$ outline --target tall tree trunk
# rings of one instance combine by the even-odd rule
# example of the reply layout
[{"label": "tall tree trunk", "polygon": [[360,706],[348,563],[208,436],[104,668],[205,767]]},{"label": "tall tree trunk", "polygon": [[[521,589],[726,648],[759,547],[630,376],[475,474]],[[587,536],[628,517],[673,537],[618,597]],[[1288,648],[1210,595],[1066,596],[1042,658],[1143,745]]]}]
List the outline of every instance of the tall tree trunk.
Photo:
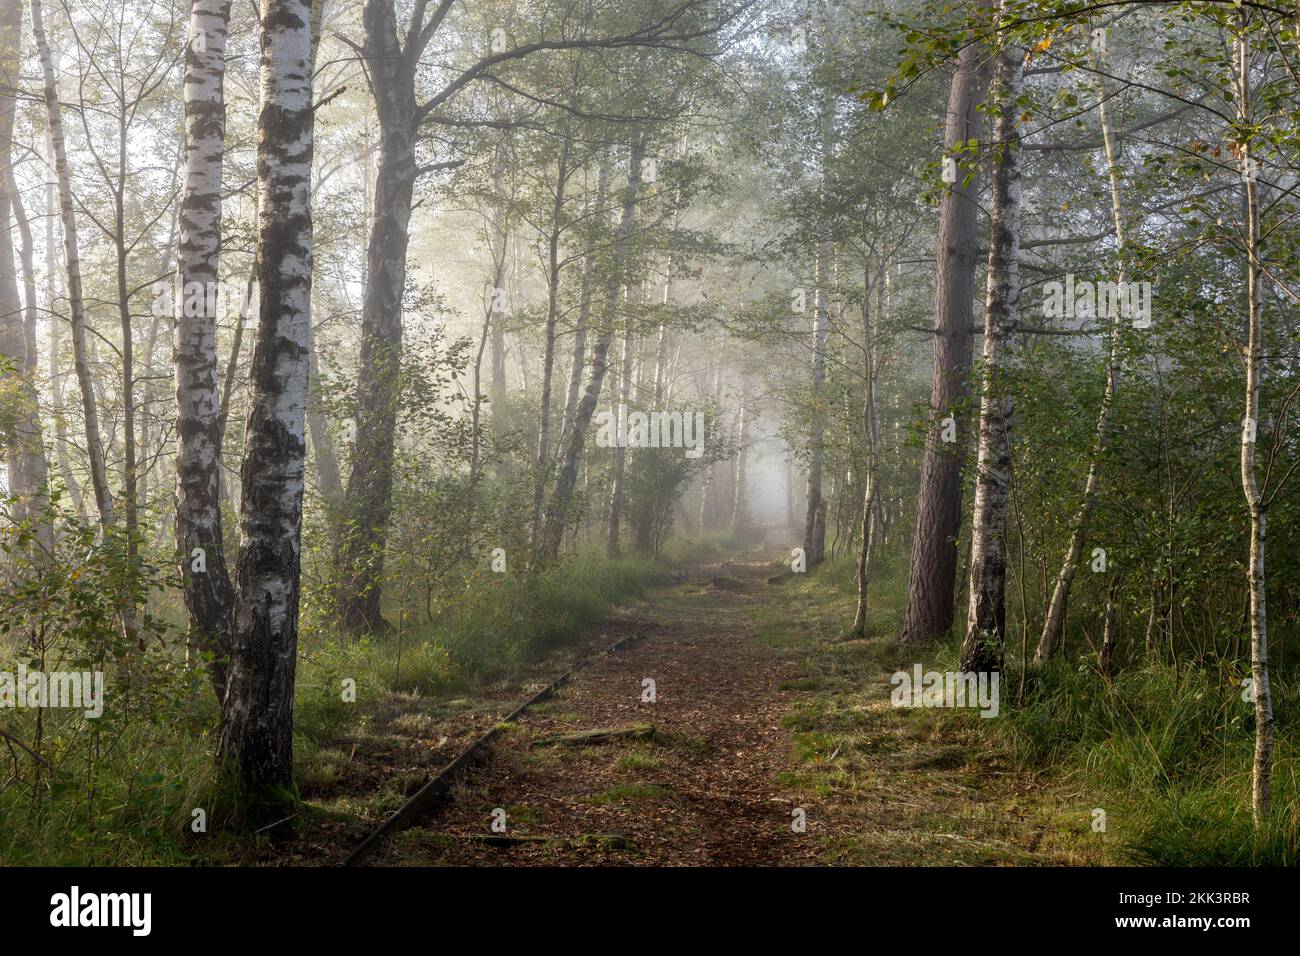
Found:
[{"label": "tall tree trunk", "polygon": [[108,484],[105,455],[99,428],[99,417],[87,346],[87,318],[84,305],[77,224],[62,119],[62,113],[51,53],[44,26],[41,0],[32,0],[31,9],[34,35],[42,68],[44,97],[48,116],[64,238],[64,254],[74,353],[74,364],[82,401],[89,468],[101,526],[107,528],[114,522],[114,508]]},{"label": "tall tree trunk", "polygon": [[574,417],[574,421],[558,466],[555,486],[543,519],[542,534],[536,556],[537,564],[553,561],[558,555],[568,518],[568,510],[577,479],[587,432],[599,400],[603,380],[607,370],[608,352],[614,336],[627,242],[633,224],[641,179],[641,162],[644,150],[644,142],[639,128],[633,128],[630,154],[628,183],[624,190],[621,217],[616,235],[606,290],[606,304],[602,330],[593,352],[591,377]]},{"label": "tall tree trunk", "polygon": [[[627,450],[620,441],[614,451],[614,459],[606,543],[606,556],[613,561],[621,556],[621,521],[624,498],[623,487],[626,469]],[[622,418],[631,398],[632,355],[634,340],[631,320],[627,319],[623,337],[619,403],[615,412]],[[627,431],[627,422],[623,421],[619,431]]]},{"label": "tall tree trunk", "polygon": [[262,0],[261,105],[258,123],[258,227],[259,323],[250,376],[251,390],[242,473],[241,528],[242,546],[237,568],[237,595],[228,690],[223,711],[219,753],[237,771],[251,815],[280,814],[292,787],[293,709],[300,575],[300,542],[305,463],[305,410],[307,401],[312,245],[310,191],[313,149],[310,10],[308,0]]},{"label": "tall tree trunk", "polygon": [[[309,404],[307,412],[307,424],[317,471],[319,490],[327,501],[336,501],[342,492],[341,472],[337,455],[328,427],[328,419],[321,407],[319,360],[315,330],[311,331],[308,344]],[[326,0],[311,0],[310,30],[311,34],[311,65],[314,76],[326,5]],[[364,160],[365,176],[368,180],[370,162],[368,154]]]},{"label": "tall tree trunk", "polygon": [[972,520],[971,567],[967,625],[961,652],[961,670],[968,672],[1001,671],[1006,628],[1005,601],[1007,556],[1006,527],[1009,501],[1011,401],[1003,392],[1002,372],[1003,356],[1018,318],[1020,290],[1019,272],[1021,188],[1018,158],[1017,100],[1022,85],[1023,57],[1016,47],[1004,48],[1000,42],[997,57],[993,98],[997,112],[992,125],[992,141],[997,152],[992,171],[989,254],[980,391],[980,407],[975,496]]},{"label": "tall tree trunk", "polygon": [[497,292],[501,287],[504,274],[508,237],[509,200],[504,191],[505,162],[503,149],[499,149],[493,175],[494,195],[497,205],[495,218],[490,224],[490,250],[493,268],[474,370],[474,400],[472,408],[472,440],[470,473],[472,483],[477,481],[481,471],[482,443],[481,415],[482,411],[482,365],[485,347],[490,336],[493,344],[492,392],[493,414],[492,419],[495,436],[499,439],[503,433],[505,403],[504,358],[501,359],[501,382],[497,382],[496,336],[500,333],[501,323]]},{"label": "tall tree trunk", "polygon": [[833,248],[830,241],[828,211],[824,208],[829,201],[831,171],[833,118],[828,97],[821,105],[821,163],[819,192],[820,218],[816,262],[816,283],[813,320],[812,419],[809,440],[809,459],[804,546],[806,561],[809,568],[819,565],[825,558],[825,503],[822,496],[824,452],[823,445],[824,430],[823,391],[826,376],[827,344],[830,320],[828,288],[832,271]]},{"label": "tall tree trunk", "polygon": [[[191,647],[197,657],[204,656],[218,701],[225,696],[234,593],[225,556],[219,484],[223,417],[218,375],[216,296],[206,294],[218,284],[221,235],[221,199],[225,122],[224,85],[226,39],[231,0],[194,0],[190,16],[185,72],[185,176],[179,211],[178,275],[182,293],[176,300],[175,351],[177,393],[176,532],[184,600],[189,614]],[[187,294],[196,285],[203,293],[197,297]],[[193,301],[201,303],[198,309],[188,308]]]},{"label": "tall tree trunk", "polygon": [[869,261],[864,261],[864,292],[862,306],[862,317],[864,368],[863,426],[865,469],[859,548],[856,570],[857,605],[849,637],[865,637],[868,610],[868,601],[875,533],[874,515],[878,490],[878,462],[879,430],[876,402],[877,363],[875,353],[876,345],[870,308],[871,275]]},{"label": "tall tree trunk", "polygon": [[402,306],[414,182],[416,178],[415,143],[418,113],[414,90],[414,67],[399,43],[392,0],[367,0],[363,10],[365,56],[378,113],[380,142],[374,216],[367,251],[367,285],[363,302],[361,340],[357,382],[355,435],[346,497],[352,513],[339,553],[339,612],[342,624],[354,633],[384,628],[381,612],[382,581],[392,491],[403,334]]},{"label": "tall tree trunk", "polygon": [[[39,364],[34,335],[37,311],[31,231],[14,178],[12,149],[19,73],[22,20],[20,3],[13,2],[0,11],[0,193],[0,313],[0,378],[16,376],[16,388],[12,391],[19,403],[8,453],[9,491],[17,500],[15,519],[31,522],[39,548],[47,556],[53,546],[53,526],[48,507],[48,469],[45,457],[36,383]],[[11,216],[20,238],[25,307],[20,303],[14,256]]]},{"label": "tall tree trunk", "polygon": [[[933,376],[930,410],[932,416],[923,454],[909,572],[908,594],[901,636],[903,642],[919,641],[947,633],[953,622],[962,485],[961,478],[963,441],[943,442],[943,418],[955,414],[968,396],[972,345],[972,303],[977,252],[978,185],[972,173],[970,184],[954,183],[941,200],[936,252],[936,281]],[[980,136],[981,121],[978,109],[988,82],[981,60],[986,52],[973,41],[962,49],[951,83],[944,137],[944,154],[951,156],[959,146]]]},{"label": "tall tree trunk", "polygon": [[25,355],[21,367],[21,389],[28,412],[18,420],[16,429],[19,467],[22,477],[27,516],[33,522],[37,542],[45,556],[52,553],[55,541],[53,517],[49,507],[49,469],[39,408],[39,395],[36,383],[39,377],[39,356],[37,340],[38,308],[34,262],[34,246],[30,224],[11,169],[7,178],[7,189],[20,238],[19,257],[21,265],[24,302],[21,330]]},{"label": "tall tree trunk", "polygon": [[[716,463],[711,457],[706,466],[702,481],[699,518],[701,534],[707,531],[711,525],[710,518],[717,494],[715,475]],[[715,440],[722,436],[721,420],[721,404],[725,367],[721,349],[723,338],[720,334],[718,357],[716,361],[713,399],[714,413],[713,436]],[[793,528],[793,510],[791,516],[791,525]]]},{"label": "tall tree trunk", "polygon": [[530,541],[537,541],[540,534],[547,473],[551,454],[551,412],[555,354],[556,331],[559,313],[559,296],[562,264],[558,255],[567,181],[570,175],[569,157],[571,142],[568,138],[567,113],[560,135],[564,137],[557,164],[556,181],[552,207],[551,228],[547,246],[548,258],[547,311],[544,329],[543,371],[538,442],[535,463],[534,493],[530,529]]},{"label": "tall tree trunk", "polygon": [[750,523],[750,515],[748,497],[748,460],[749,446],[748,435],[751,425],[750,418],[752,414],[751,401],[751,387],[747,381],[742,391],[737,432],[738,449],[735,468],[735,496],[730,521],[731,531],[739,538],[748,530]]},{"label": "tall tree trunk", "polygon": [[[563,445],[565,439],[572,426],[577,407],[585,359],[586,342],[592,304],[594,256],[589,254],[584,257],[578,315],[575,331],[571,372],[559,443]],[[603,210],[607,200],[609,180],[609,162],[607,156],[602,156],[599,165],[594,210],[603,217]]]},{"label": "tall tree trunk", "polygon": [[[1106,380],[1087,464],[1086,474],[1079,505],[1071,521],[1069,541],[1058,572],[1035,654],[1035,661],[1042,662],[1049,658],[1055,650],[1063,635],[1070,594],[1098,496],[1101,458],[1108,444],[1111,412],[1118,385],[1121,316],[1117,312],[1112,318],[1107,359]],[[1119,256],[1119,282],[1124,284],[1126,271],[1127,231],[1123,213],[1119,158],[1110,123],[1104,79],[1098,69],[1095,79],[1098,101],[1099,122],[1108,171],[1112,216]],[[1090,54],[1094,69],[1098,68],[1096,52]]]},{"label": "tall tree trunk", "polygon": [[[1266,605],[1266,506],[1257,476],[1256,445],[1263,366],[1263,332],[1260,296],[1260,213],[1254,176],[1244,176],[1245,203],[1246,299],[1248,334],[1246,357],[1245,407],[1241,438],[1240,472],[1243,490],[1249,514],[1249,559],[1247,577],[1250,595],[1249,614],[1252,677],[1255,713],[1255,745],[1252,772],[1252,815],[1257,830],[1268,822],[1271,814],[1273,747],[1273,719],[1269,668]],[[1238,125],[1248,129],[1253,120],[1247,29],[1249,12],[1239,12],[1235,85]],[[1251,162],[1250,143],[1242,145],[1241,163]]]},{"label": "tall tree trunk", "polygon": [[58,293],[56,277],[60,270],[54,238],[54,222],[56,215],[55,186],[47,182],[45,190],[46,204],[45,246],[46,250],[46,306],[49,317],[48,352],[49,356],[52,415],[54,421],[56,458],[63,483],[70,496],[79,520],[86,520],[85,503],[80,485],[74,473],[68,452],[69,440],[67,429],[63,387],[64,377],[60,344],[61,318],[54,309]]}]

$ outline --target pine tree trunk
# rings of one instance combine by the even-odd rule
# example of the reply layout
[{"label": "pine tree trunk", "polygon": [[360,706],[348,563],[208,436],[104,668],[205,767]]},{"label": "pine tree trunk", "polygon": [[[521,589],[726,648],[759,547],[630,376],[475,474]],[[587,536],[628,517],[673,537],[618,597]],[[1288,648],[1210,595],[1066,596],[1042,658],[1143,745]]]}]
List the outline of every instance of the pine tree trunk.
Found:
[{"label": "pine tree trunk", "polygon": [[[943,441],[943,418],[956,415],[968,396],[972,345],[972,303],[977,253],[978,183],[973,175],[968,185],[959,178],[942,197],[936,246],[936,281],[933,376],[930,404],[932,419],[927,433],[922,463],[910,563],[908,592],[901,637],[904,642],[919,641],[947,633],[953,624],[962,490],[962,435],[953,443]],[[950,157],[961,144],[980,137],[981,119],[978,109],[988,81],[982,60],[986,52],[974,41],[963,48],[950,87],[944,138],[944,153]]]}]

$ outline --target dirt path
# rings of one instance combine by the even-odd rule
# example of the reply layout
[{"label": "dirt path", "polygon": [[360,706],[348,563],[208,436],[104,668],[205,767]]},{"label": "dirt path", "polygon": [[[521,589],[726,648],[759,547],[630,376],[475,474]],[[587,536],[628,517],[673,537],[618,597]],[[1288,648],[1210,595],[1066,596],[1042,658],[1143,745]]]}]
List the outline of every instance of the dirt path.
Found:
[{"label": "dirt path", "polygon": [[[605,646],[632,631],[644,635],[629,648],[591,663],[551,700],[531,710],[501,736],[490,760],[457,785],[453,801],[392,840],[372,861],[373,865],[792,865],[826,863],[913,865],[1070,862],[1070,853],[1044,848],[1043,834],[1061,801],[1035,792],[1035,784],[991,754],[970,725],[888,706],[886,676],[894,667],[885,641],[830,642],[817,633],[817,603],[801,604],[798,589],[769,585],[775,551],[692,568],[686,580],[655,592],[612,619],[600,637]],[[582,744],[546,742],[555,736],[609,729],[639,730],[640,735]]]},{"label": "dirt path", "polygon": [[[780,687],[797,669],[798,654],[757,647],[742,606],[767,587],[771,559],[756,556],[692,569],[686,582],[653,592],[653,621],[641,605],[613,622],[610,635],[634,628],[644,636],[628,649],[590,664],[550,701],[534,709],[498,744],[490,764],[469,775],[453,804],[397,839],[379,862],[434,864],[551,864],[760,865],[814,861],[817,849],[791,827],[795,795],[776,782],[791,760],[791,737],[779,724],[790,706],[790,694]],[[592,745],[534,746],[547,737],[594,729],[647,727],[654,726],[653,739],[619,739]],[[505,810],[506,838],[524,841],[504,846],[492,834],[493,810]]]}]

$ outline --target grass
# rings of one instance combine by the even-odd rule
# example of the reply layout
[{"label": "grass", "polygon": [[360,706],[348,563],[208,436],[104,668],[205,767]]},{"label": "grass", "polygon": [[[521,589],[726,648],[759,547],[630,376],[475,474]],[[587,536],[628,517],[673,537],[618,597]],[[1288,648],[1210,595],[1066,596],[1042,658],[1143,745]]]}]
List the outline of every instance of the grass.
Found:
[{"label": "grass", "polygon": [[591,798],[594,803],[601,804],[660,799],[669,793],[668,789],[658,785],[635,782],[617,785],[602,792]]},{"label": "grass", "polygon": [[[1001,717],[985,720],[963,710],[890,708],[886,702],[888,673],[920,662],[926,670],[956,671],[959,647],[956,638],[914,648],[896,643],[906,594],[906,565],[887,556],[874,576],[867,640],[842,640],[856,604],[851,560],[829,562],[813,573],[786,578],[754,612],[756,639],[765,646],[805,653],[805,672],[781,685],[797,697],[783,723],[794,734],[794,767],[782,779],[842,808],[860,833],[828,841],[826,859],[839,862],[917,862],[917,853],[931,854],[930,862],[1056,862],[1185,866],[1294,865],[1300,861],[1300,763],[1296,756],[1296,706],[1300,688],[1294,671],[1277,668],[1273,676],[1275,757],[1272,824],[1256,834],[1250,819],[1250,776],[1253,751],[1253,707],[1241,699],[1241,662],[1173,666],[1140,659],[1117,661],[1109,678],[1098,673],[1090,657],[1064,658],[1023,673],[1013,654],[1003,678]],[[905,822],[887,818],[888,835],[875,840],[860,831],[886,832],[868,808],[891,796],[878,793],[882,774],[896,786],[912,777],[934,812]],[[935,837],[943,831],[970,836],[975,826],[1000,830],[995,820],[980,818],[989,810],[1021,818],[1036,832],[1033,858],[1018,849],[1011,833],[989,845]],[[996,769],[1000,786],[965,801],[946,801],[935,793],[951,786],[981,789],[978,771]],[[1098,810],[1105,812],[1105,831],[1093,829]]]},{"label": "grass", "polygon": [[[295,702],[296,785],[306,798],[337,784],[349,757],[338,738],[429,737],[492,682],[504,680],[583,640],[614,608],[667,576],[670,561],[726,550],[727,541],[713,538],[696,547],[674,542],[660,561],[632,558],[610,563],[595,555],[579,555],[531,580],[504,580],[492,574],[471,579],[446,613],[419,625],[393,607],[387,612],[397,626],[389,634],[357,640],[322,628],[305,627],[300,636]],[[271,847],[263,838],[240,830],[214,770],[216,706],[202,674],[191,674],[166,655],[158,654],[160,674],[150,676],[152,696],[127,714],[111,707],[97,723],[66,712],[44,711],[44,756],[58,771],[43,774],[36,792],[15,782],[0,789],[0,865],[176,865],[247,862]],[[394,808],[423,775],[414,771],[391,777],[366,805],[366,813]],[[297,814],[306,820],[326,815],[353,817],[362,807],[346,798],[324,809],[303,804]],[[32,710],[7,713],[3,729],[22,740],[33,740]],[[154,613],[171,619],[178,614],[174,594],[161,592]],[[201,811],[206,830],[195,832],[196,811]],[[86,783],[94,777],[93,802]]]}]

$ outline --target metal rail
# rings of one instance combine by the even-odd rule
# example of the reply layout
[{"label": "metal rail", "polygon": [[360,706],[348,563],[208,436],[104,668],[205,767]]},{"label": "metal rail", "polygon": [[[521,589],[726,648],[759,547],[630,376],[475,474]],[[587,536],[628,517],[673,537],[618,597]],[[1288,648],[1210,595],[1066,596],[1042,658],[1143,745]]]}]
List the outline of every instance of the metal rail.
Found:
[{"label": "metal rail", "polygon": [[379,848],[387,838],[412,824],[421,815],[446,800],[455,781],[488,755],[493,740],[501,731],[502,725],[512,721],[531,707],[545,700],[570,681],[574,675],[596,659],[608,656],[624,649],[644,636],[643,632],[637,631],[620,639],[603,652],[579,663],[514,708],[491,728],[465,748],[437,774],[424,784],[360,843],[340,865],[347,867],[358,864]]}]

